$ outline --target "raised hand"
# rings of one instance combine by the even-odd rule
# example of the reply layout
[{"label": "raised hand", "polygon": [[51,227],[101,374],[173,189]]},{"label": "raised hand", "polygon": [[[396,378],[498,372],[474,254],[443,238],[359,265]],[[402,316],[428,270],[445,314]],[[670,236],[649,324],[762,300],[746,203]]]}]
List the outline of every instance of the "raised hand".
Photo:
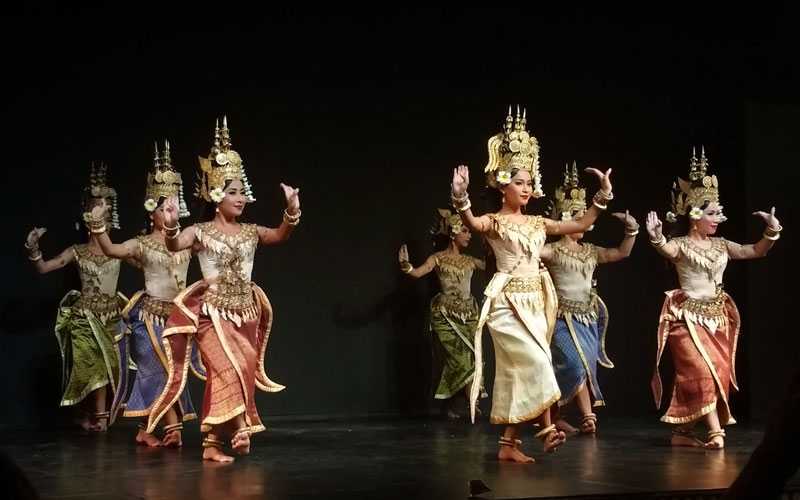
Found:
[{"label": "raised hand", "polygon": [[639,224],[634,217],[630,215],[627,209],[625,213],[617,212],[612,213],[611,215],[616,218],[623,222],[626,228],[630,230],[635,230],[639,228]]},{"label": "raised hand", "polygon": [[299,188],[294,188],[281,182],[280,186],[283,190],[286,201],[287,212],[292,215],[296,215],[300,211]]},{"label": "raised hand", "polygon": [[96,221],[101,221],[105,220],[110,207],[104,202],[100,204],[93,207],[90,214],[92,219]]},{"label": "raised hand", "polygon": [[26,247],[31,248],[38,246],[39,241],[42,236],[47,230],[46,228],[36,228],[36,227],[30,231],[27,236],[26,241]]},{"label": "raised hand", "polygon": [[605,173],[595,168],[587,167],[585,171],[594,175],[598,177],[600,184],[600,188],[604,193],[608,194],[612,192],[612,184],[610,178],[612,170],[611,168],[607,169]]},{"label": "raised hand", "polygon": [[179,215],[179,204],[177,196],[173,196],[163,201],[164,227],[167,228],[173,228],[178,225]]},{"label": "raised hand", "polygon": [[404,243],[400,248],[398,254],[398,259],[401,264],[404,263],[408,263],[409,261],[409,256],[406,243],[405,245]]},{"label": "raised hand", "polygon": [[463,165],[459,165],[453,172],[452,187],[452,194],[458,197],[460,197],[466,194],[469,183],[469,170],[467,166]]},{"label": "raised hand", "polygon": [[773,230],[777,230],[781,227],[779,221],[775,216],[775,208],[774,205],[769,213],[762,211],[757,211],[752,214],[762,218],[765,222],[768,228]]},{"label": "raised hand", "polygon": [[662,228],[663,226],[655,211],[652,211],[648,213],[646,221],[646,227],[652,241],[656,241],[660,240],[663,236]]}]

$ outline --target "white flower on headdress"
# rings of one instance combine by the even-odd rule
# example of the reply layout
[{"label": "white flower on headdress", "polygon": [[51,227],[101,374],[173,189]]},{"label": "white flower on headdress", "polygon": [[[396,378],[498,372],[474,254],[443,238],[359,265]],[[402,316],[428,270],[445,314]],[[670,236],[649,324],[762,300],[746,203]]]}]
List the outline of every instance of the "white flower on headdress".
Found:
[{"label": "white flower on headdress", "polygon": [[209,192],[209,196],[215,203],[219,203],[224,199],[225,195],[225,194],[221,188],[215,188]]},{"label": "white flower on headdress", "polygon": [[151,198],[148,198],[144,203],[144,207],[148,212],[152,212],[157,208],[157,204],[156,201]]},{"label": "white flower on headdress", "polygon": [[563,211],[561,214],[561,220],[563,221],[570,220],[572,219],[572,215],[570,211]]},{"label": "white flower on headdress", "polygon": [[671,211],[668,211],[666,214],[666,220],[671,223],[675,223],[677,220],[677,218],[676,214]]},{"label": "white flower on headdress", "polygon": [[497,172],[496,180],[499,184],[506,185],[510,184],[512,179],[511,174],[510,172],[501,170]]},{"label": "white flower on headdress", "polygon": [[703,214],[703,210],[697,207],[695,207],[690,211],[689,216],[692,220],[698,220],[702,218]]}]

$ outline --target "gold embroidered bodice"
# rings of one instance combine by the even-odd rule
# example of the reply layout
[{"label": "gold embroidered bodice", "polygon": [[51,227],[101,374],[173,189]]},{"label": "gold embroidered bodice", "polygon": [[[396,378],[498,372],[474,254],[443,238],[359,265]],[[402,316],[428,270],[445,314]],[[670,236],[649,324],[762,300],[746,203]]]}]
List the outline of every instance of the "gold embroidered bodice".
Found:
[{"label": "gold embroidered bodice", "polygon": [[681,288],[691,299],[710,300],[718,298],[723,281],[723,275],[729,259],[727,247],[724,238],[711,238],[711,247],[707,249],[702,248],[687,237],[681,237],[670,240],[678,244],[679,254],[675,264]]},{"label": "gold embroidered bodice", "polygon": [[513,223],[507,216],[495,214],[488,214],[492,225],[487,239],[494,253],[498,272],[510,274],[516,277],[531,277],[539,275],[540,254],[545,242],[546,236],[544,220],[541,216],[527,216],[522,224]]},{"label": "gold embroidered bodice", "polygon": [[81,296],[76,306],[81,309],[88,309],[103,317],[118,312],[120,308],[120,303],[116,295],[116,291],[121,261],[118,259],[92,253],[86,244],[72,246],[79,272],[81,283]]},{"label": "gold embroidered bodice", "polygon": [[477,304],[471,293],[471,280],[476,266],[476,259],[468,255],[441,252],[435,255],[436,266],[435,270],[441,286],[442,292],[434,298],[433,306],[444,310],[451,315],[460,319],[464,322],[477,317]]},{"label": "gold embroidered bodice", "polygon": [[159,301],[172,301],[179,292],[186,287],[186,280],[189,263],[191,256],[191,250],[186,249],[179,252],[173,253],[167,249],[165,244],[147,236],[140,236],[136,238],[139,246],[139,253],[145,281],[145,290],[148,296]]},{"label": "gold embroidered bodice", "polygon": [[217,308],[227,310],[241,310],[253,307],[251,277],[255,252],[259,241],[256,224],[241,224],[241,231],[233,236],[225,234],[216,228],[212,222],[196,224],[196,237],[203,247],[198,255],[203,277],[212,283],[205,297],[205,302]]},{"label": "gold embroidered bodice", "polygon": [[581,244],[579,250],[570,249],[561,241],[547,244],[551,257],[546,263],[548,269],[553,279],[559,298],[559,302],[566,301],[588,304],[591,300],[592,292],[592,277],[598,262],[598,254],[597,247],[588,243]]}]

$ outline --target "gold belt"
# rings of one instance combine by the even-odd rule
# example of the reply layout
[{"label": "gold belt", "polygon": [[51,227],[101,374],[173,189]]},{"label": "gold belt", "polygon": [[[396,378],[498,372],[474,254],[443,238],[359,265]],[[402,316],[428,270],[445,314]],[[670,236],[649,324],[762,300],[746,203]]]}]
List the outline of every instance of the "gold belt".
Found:
[{"label": "gold belt", "polygon": [[594,296],[587,302],[570,300],[558,296],[559,314],[568,313],[575,315],[589,315],[597,313],[598,305],[596,296]]},{"label": "gold belt", "polygon": [[117,296],[102,294],[90,294],[82,293],[80,297],[76,302],[75,307],[79,309],[85,309],[91,311],[96,314],[103,315],[119,313],[122,307]]},{"label": "gold belt", "polygon": [[234,311],[248,309],[254,307],[253,291],[249,284],[234,286],[218,283],[216,288],[209,288],[205,294],[204,301],[216,308]]},{"label": "gold belt", "polygon": [[506,293],[529,293],[542,292],[541,276],[537,276],[535,277],[514,277],[510,279],[503,290]]},{"label": "gold belt", "polygon": [[148,295],[144,295],[141,300],[142,306],[142,310],[153,316],[164,318],[167,318],[170,314],[172,309],[173,303],[172,301],[166,301],[154,298]]},{"label": "gold belt", "polygon": [[711,318],[716,317],[725,317],[725,299],[724,294],[720,293],[715,297],[710,299],[700,299],[688,298],[681,304],[680,308],[698,315]]}]

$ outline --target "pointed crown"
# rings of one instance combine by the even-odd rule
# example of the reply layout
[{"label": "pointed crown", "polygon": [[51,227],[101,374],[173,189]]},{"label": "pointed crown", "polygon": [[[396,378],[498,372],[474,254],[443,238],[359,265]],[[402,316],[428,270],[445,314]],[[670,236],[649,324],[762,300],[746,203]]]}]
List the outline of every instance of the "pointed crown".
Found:
[{"label": "pointed crown", "polygon": [[240,180],[243,184],[246,197],[248,202],[254,202],[255,199],[239,153],[231,148],[230,132],[227,123],[227,118],[223,117],[221,129],[217,120],[214,133],[214,142],[208,157],[199,157],[200,169],[195,195],[209,202],[213,202],[211,192],[215,190],[224,190],[226,181]]},{"label": "pointed crown", "polygon": [[539,172],[539,147],[537,139],[528,132],[527,125],[526,110],[523,109],[521,115],[519,106],[517,106],[516,115],[512,115],[512,109],[510,105],[502,132],[491,137],[487,143],[489,160],[485,168],[487,176],[487,183],[492,187],[498,188],[511,182],[511,174],[514,169],[529,171],[534,184],[533,197],[544,197],[541,186],[541,176]]}]

